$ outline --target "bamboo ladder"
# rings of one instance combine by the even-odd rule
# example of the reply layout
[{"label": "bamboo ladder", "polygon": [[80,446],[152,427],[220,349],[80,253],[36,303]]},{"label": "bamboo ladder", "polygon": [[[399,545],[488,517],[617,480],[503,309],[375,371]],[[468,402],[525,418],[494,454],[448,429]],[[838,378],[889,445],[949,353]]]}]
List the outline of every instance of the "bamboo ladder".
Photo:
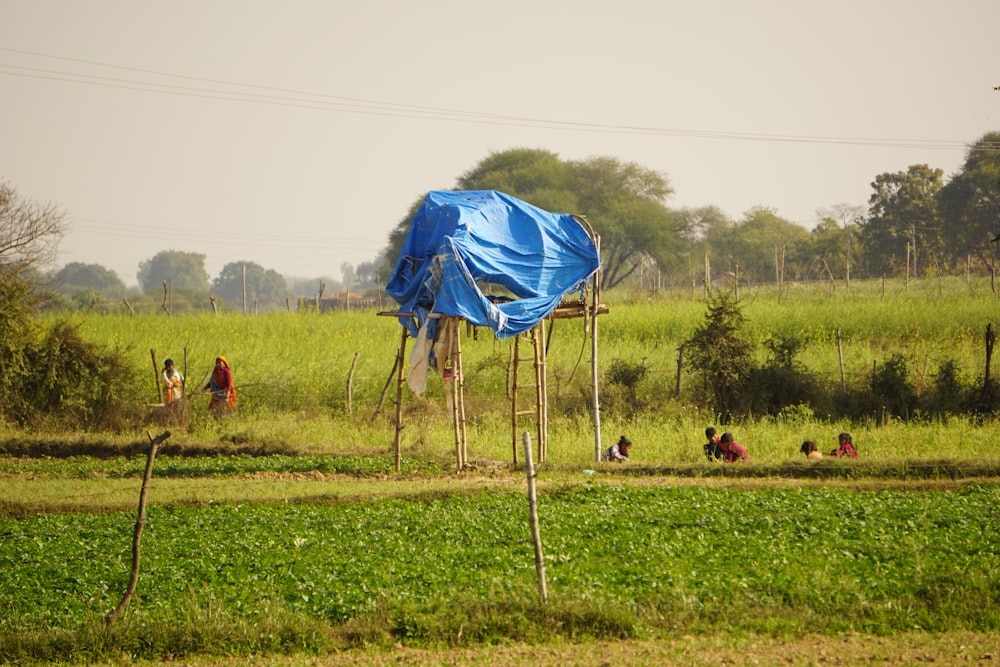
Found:
[{"label": "bamboo ladder", "polygon": [[[547,453],[547,412],[546,371],[545,366],[546,354],[544,342],[545,320],[543,319],[529,331],[516,336],[514,341],[511,372],[511,422],[513,463],[518,463],[518,449],[519,419],[534,416],[535,421],[538,451],[537,458],[539,463],[544,463]],[[522,362],[531,362],[533,370],[532,382],[525,382],[523,377]],[[523,409],[519,409],[519,400],[522,396],[521,389],[534,389],[530,402],[526,403]],[[523,338],[531,345],[530,356],[522,356],[521,342]]]}]

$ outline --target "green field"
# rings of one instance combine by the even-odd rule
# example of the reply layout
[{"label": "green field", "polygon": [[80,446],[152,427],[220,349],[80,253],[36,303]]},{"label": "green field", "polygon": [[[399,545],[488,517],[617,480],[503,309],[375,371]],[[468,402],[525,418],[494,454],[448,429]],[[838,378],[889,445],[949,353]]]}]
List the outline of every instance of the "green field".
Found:
[{"label": "green field", "polygon": [[[646,641],[661,648],[686,637],[715,657],[719,633],[750,645],[793,645],[805,636],[881,638],[902,656],[931,636],[929,655],[960,638],[964,646],[989,647],[1000,631],[1000,502],[1000,422],[988,415],[845,421],[801,410],[728,424],[754,462],[730,465],[706,463],[701,452],[704,427],[718,419],[692,399],[699,380],[685,374],[681,398],[675,396],[677,349],[705,317],[705,302],[682,292],[617,296],[599,322],[601,370],[619,359],[649,367],[636,391],[641,410],[626,410],[611,386],[601,421],[604,446],[625,432],[636,444],[629,464],[597,463],[589,402],[589,351],[582,321],[557,321],[552,329],[548,369],[550,398],[549,457],[538,469],[540,519],[549,601],[539,602],[522,467],[512,467],[512,438],[506,384],[511,341],[496,341],[485,331],[463,340],[471,469],[455,471],[453,434],[439,377],[431,380],[425,398],[405,397],[401,471],[394,470],[392,398],[374,415],[400,342],[397,322],[371,313],[232,315],[74,315],[83,338],[126,351],[150,405],[158,399],[150,351],[173,358],[195,386],[219,353],[233,365],[241,401],[234,416],[216,421],[206,413],[207,396],[193,395],[186,424],[151,421],[122,432],[27,433],[3,426],[0,440],[0,663],[91,662],[266,656],[372,656],[412,649],[450,651],[507,645],[546,647],[583,643],[600,656],[606,643],[625,640],[636,649],[622,664],[642,664]],[[846,383],[857,383],[892,354],[906,355],[916,386],[930,385],[941,363],[952,360],[970,382],[984,372],[983,336],[998,305],[987,285],[952,281],[840,287],[813,284],[776,293],[750,288],[740,291],[749,336],[760,345],[776,332],[803,340],[799,359],[822,383],[841,383],[836,331],[841,331]],[[136,508],[150,434],[172,430],[155,462],[137,595],[112,628],[102,619],[119,601],[128,582]],[[797,451],[802,439],[814,439],[828,452],[840,430],[852,431],[861,458],[807,463]],[[474,662],[445,653],[425,664]]]}]

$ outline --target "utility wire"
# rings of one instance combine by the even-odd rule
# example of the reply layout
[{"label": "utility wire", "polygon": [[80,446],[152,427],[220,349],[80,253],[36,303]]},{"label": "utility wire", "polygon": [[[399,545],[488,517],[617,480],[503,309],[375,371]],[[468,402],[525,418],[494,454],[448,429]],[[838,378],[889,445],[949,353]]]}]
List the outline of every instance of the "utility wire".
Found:
[{"label": "utility wire", "polygon": [[[140,92],[147,92],[180,96],[281,106],[333,112],[430,120],[605,133],[615,133],[702,139],[874,146],[896,148],[942,150],[964,150],[970,147],[968,142],[956,140],[843,137],[683,129],[619,124],[604,124],[489,113],[449,108],[397,103],[185,75],[0,47],[0,52],[57,60],[209,85],[205,87],[164,83],[148,80],[125,79],[99,75],[0,63],[0,74],[116,88]],[[987,142],[977,147],[982,150],[1000,150],[1000,143]]]}]

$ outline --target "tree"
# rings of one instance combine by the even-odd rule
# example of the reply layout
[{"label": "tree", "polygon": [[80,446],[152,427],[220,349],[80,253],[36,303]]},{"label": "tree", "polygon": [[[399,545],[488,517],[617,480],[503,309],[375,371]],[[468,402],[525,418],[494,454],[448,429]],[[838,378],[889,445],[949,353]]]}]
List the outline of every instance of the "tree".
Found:
[{"label": "tree", "polygon": [[354,265],[348,262],[343,262],[341,268],[342,280],[346,289],[350,289],[355,286],[357,280]]},{"label": "tree", "polygon": [[[869,200],[869,216],[860,224],[859,233],[863,246],[864,257],[871,275],[898,273],[907,268],[908,261],[917,275],[917,266],[942,266],[950,256],[943,241],[941,220],[938,211],[938,196],[942,187],[943,171],[921,164],[910,166],[906,172],[881,173],[871,185],[874,191]],[[923,264],[917,263],[918,252]]]},{"label": "tree", "polygon": [[150,259],[140,263],[137,276],[140,287],[146,292],[160,289],[164,281],[168,281],[174,289],[186,289],[207,292],[209,288],[209,280],[205,265],[205,254],[170,250],[160,252]]},{"label": "tree", "polygon": [[740,275],[762,282],[777,281],[794,275],[796,262],[801,265],[801,260],[797,258],[797,252],[807,240],[809,235],[807,230],[778,216],[774,210],[764,207],[755,207],[746,213],[741,221],[727,230],[725,235],[718,243],[724,263],[721,267],[734,272],[738,264]]},{"label": "tree", "polygon": [[24,269],[33,268],[37,269],[50,263],[55,259],[59,243],[64,233],[64,222],[65,214],[51,204],[42,205],[24,199],[10,186],[5,183],[0,183],[0,268],[9,273],[18,273]]},{"label": "tree", "polygon": [[253,262],[232,262],[225,265],[212,284],[212,290],[222,298],[236,305],[242,305],[244,285],[244,270],[245,276],[246,297],[248,304],[258,303],[263,306],[279,305],[287,294],[286,280],[277,271],[266,269]]},{"label": "tree", "polygon": [[[490,155],[456,181],[459,190],[498,190],[519,198],[543,209],[556,212],[583,214],[601,237],[603,284],[607,289],[616,286],[650,260],[662,269],[678,263],[687,251],[682,220],[664,205],[672,191],[666,176],[632,163],[623,163],[613,158],[599,157],[581,161],[561,161],[556,154],[544,150],[515,149]],[[403,246],[413,217],[420,205],[418,200],[391,233],[386,255],[394,264]]]},{"label": "tree", "polygon": [[960,171],[942,188],[939,197],[944,236],[959,260],[969,255],[975,256],[984,267],[993,274],[997,271],[1000,257],[1000,246],[997,242],[1000,231],[1000,132],[992,132],[985,135],[970,148]]},{"label": "tree", "polygon": [[98,264],[86,264],[78,262],[72,262],[67,264],[55,274],[55,280],[67,289],[84,290],[94,290],[106,296],[118,296],[126,290],[125,285],[116,273]]},{"label": "tree", "polygon": [[754,359],[754,345],[744,332],[745,318],[736,301],[720,293],[710,297],[705,319],[683,346],[687,363],[702,377],[706,391],[715,411],[725,421],[737,414],[744,412],[753,391],[748,380],[757,368]]},{"label": "tree", "polygon": [[611,157],[595,157],[584,161],[570,162],[570,185],[580,207],[601,237],[602,281],[606,288],[612,288],[621,283],[650,259],[661,269],[667,270],[677,265],[690,247],[684,242],[685,231],[681,219],[666,207],[666,201],[673,191],[666,176],[632,163],[623,163]]}]

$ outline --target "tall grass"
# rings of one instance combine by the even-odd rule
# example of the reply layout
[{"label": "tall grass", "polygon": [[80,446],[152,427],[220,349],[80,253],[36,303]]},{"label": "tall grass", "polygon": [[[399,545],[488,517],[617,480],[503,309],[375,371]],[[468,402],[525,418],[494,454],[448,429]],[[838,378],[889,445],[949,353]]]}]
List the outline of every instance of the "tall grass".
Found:
[{"label": "tall grass", "polygon": [[[314,453],[387,452],[393,447],[395,379],[391,374],[402,330],[395,319],[363,311],[324,314],[275,312],[257,316],[153,313],[131,317],[121,314],[77,314],[73,319],[84,339],[125,350],[145,388],[141,401],[156,403],[159,377],[151,364],[150,349],[155,350],[159,367],[168,356],[187,374],[191,418],[184,428],[175,428],[173,442],[247,443],[278,450],[283,446]],[[931,279],[909,283],[856,282],[832,292],[826,283],[740,289],[740,303],[761,361],[766,359],[765,341],[776,334],[801,341],[797,361],[825,387],[841,385],[840,354],[848,387],[865,382],[873,369],[896,352],[905,356],[917,389],[927,388],[944,362],[954,362],[966,382],[983,375],[985,327],[994,321],[998,303],[986,283]],[[695,401],[700,379],[683,370],[681,396],[675,396],[679,349],[705,318],[706,306],[700,294],[677,289],[648,295],[608,292],[609,313],[599,318],[599,367],[602,374],[602,441],[626,432],[637,444],[634,456],[648,460],[684,462],[699,460],[701,432],[717,418]],[[953,419],[915,427],[842,423],[793,411],[784,417],[733,424],[737,439],[749,447],[754,460],[775,461],[795,456],[802,439],[814,439],[827,450],[840,430],[854,431],[863,455],[880,457],[955,455],[965,458],[993,457],[997,432],[992,420]],[[557,462],[592,462],[597,444],[592,430],[589,332],[583,319],[554,321],[547,328],[550,456]],[[462,335],[469,440],[475,456],[507,460],[512,456],[508,371],[513,345],[482,328],[475,339]],[[454,437],[444,399],[446,387],[434,374],[424,397],[416,399],[404,387],[402,440],[408,451],[450,453]],[[217,354],[231,361],[240,400],[234,417],[218,420],[208,417],[200,385]],[[603,376],[609,365],[620,361],[641,364],[647,371],[635,389],[635,400],[621,398]],[[375,409],[386,388],[388,392],[378,416]]]}]

